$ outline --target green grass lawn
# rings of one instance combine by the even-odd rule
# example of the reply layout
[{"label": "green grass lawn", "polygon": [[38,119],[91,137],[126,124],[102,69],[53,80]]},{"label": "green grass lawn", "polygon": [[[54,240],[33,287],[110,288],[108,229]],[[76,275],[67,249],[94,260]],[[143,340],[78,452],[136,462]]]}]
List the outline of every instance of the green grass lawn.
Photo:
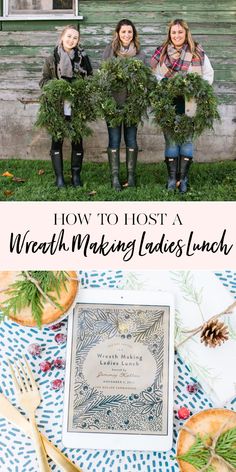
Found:
[{"label": "green grass lawn", "polygon": [[[167,175],[165,163],[148,164],[138,163],[137,170],[137,188],[133,189],[124,188],[120,193],[111,189],[108,163],[93,163],[85,161],[82,172],[83,188],[73,188],[70,183],[70,163],[65,160],[64,167],[65,180],[69,185],[64,189],[57,189],[54,184],[54,177],[50,161],[10,159],[12,160],[0,160],[0,201],[107,201],[229,201],[236,200],[236,161],[228,161],[209,163],[194,163],[190,169],[190,190],[182,196],[179,192],[168,192],[165,187]],[[126,177],[125,164],[121,164],[121,181],[125,183]],[[14,176],[3,176],[4,172],[8,172]]]}]

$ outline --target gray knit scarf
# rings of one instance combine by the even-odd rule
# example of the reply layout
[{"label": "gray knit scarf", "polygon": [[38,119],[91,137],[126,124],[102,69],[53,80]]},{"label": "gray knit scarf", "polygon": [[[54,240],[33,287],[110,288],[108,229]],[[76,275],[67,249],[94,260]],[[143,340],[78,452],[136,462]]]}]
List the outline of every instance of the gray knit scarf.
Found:
[{"label": "gray knit scarf", "polygon": [[73,76],[72,59],[73,61],[75,54],[75,52],[73,48],[69,53],[65,51],[62,46],[58,46],[57,50],[60,60],[57,66],[57,69],[58,77],[61,78],[63,77],[72,78]]}]

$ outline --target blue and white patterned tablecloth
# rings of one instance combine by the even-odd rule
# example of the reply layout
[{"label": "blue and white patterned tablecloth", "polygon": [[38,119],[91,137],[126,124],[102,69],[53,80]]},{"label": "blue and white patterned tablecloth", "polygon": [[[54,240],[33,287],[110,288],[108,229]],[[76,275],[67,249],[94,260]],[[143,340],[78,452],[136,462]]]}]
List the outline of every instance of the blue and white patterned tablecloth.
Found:
[{"label": "blue and white patterned tablecloth", "polygon": [[[156,453],[124,451],[99,451],[95,450],[67,449],[63,448],[61,440],[63,405],[63,390],[55,391],[51,390],[51,381],[57,378],[63,379],[64,371],[53,369],[45,373],[41,372],[39,366],[41,360],[51,361],[57,357],[65,357],[66,345],[58,345],[55,341],[55,332],[47,328],[40,330],[32,328],[25,328],[10,322],[3,322],[0,327],[0,357],[1,375],[0,390],[16,406],[15,396],[9,378],[9,371],[6,359],[13,360],[26,351],[30,343],[39,343],[42,348],[42,358],[31,358],[31,365],[42,395],[43,401],[37,411],[37,418],[39,427],[52,442],[56,445],[78,465],[82,468],[83,472],[131,472],[135,471],[146,472],[175,472],[179,470],[176,461],[171,457],[175,455],[175,446],[179,428],[182,423],[177,417],[177,411],[181,405],[188,407],[192,413],[213,406],[202,390],[191,396],[186,389],[187,384],[197,380],[192,378],[188,368],[177,355],[175,359],[174,430],[174,440],[173,449],[166,453]],[[0,472],[38,472],[35,454],[31,440],[4,419],[0,418]],[[122,286],[123,271],[87,272],[80,271],[79,275],[82,286],[88,288],[96,287],[113,288]],[[227,271],[215,274],[236,299],[236,273]],[[225,406],[235,410],[236,398]],[[59,332],[66,333],[67,324],[65,320]],[[50,466],[53,471],[59,472],[59,468],[51,462]]]}]

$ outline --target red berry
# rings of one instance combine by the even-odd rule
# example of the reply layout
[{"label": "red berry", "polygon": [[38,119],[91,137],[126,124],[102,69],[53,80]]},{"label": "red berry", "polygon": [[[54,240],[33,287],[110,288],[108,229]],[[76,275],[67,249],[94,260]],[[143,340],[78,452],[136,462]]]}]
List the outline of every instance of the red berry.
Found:
[{"label": "red berry", "polygon": [[187,391],[190,393],[195,393],[197,392],[199,388],[199,384],[197,383],[191,383],[193,384],[188,384],[187,387]]},{"label": "red berry", "polygon": [[59,330],[63,325],[62,323],[59,323],[55,324],[49,327],[50,330],[55,331]]},{"label": "red berry", "polygon": [[66,342],[67,338],[67,336],[66,335],[62,333],[59,333],[55,335],[55,340],[58,344],[62,344]]},{"label": "red berry", "polygon": [[55,367],[59,369],[65,369],[65,360],[61,358],[56,358],[53,362],[54,367]]},{"label": "red berry", "polygon": [[58,390],[62,388],[64,384],[64,381],[61,379],[56,379],[52,381],[51,384],[51,388],[54,390]]},{"label": "red berry", "polygon": [[181,407],[178,411],[178,418],[181,419],[185,420],[185,419],[189,418],[190,414],[190,413],[189,409],[185,407]]},{"label": "red berry", "polygon": [[28,351],[32,356],[36,356],[40,357],[42,348],[41,347],[39,344],[34,343],[29,345],[27,351],[28,349]]},{"label": "red berry", "polygon": [[42,372],[46,372],[50,370],[52,367],[51,363],[48,361],[44,361],[40,363],[40,369]]}]

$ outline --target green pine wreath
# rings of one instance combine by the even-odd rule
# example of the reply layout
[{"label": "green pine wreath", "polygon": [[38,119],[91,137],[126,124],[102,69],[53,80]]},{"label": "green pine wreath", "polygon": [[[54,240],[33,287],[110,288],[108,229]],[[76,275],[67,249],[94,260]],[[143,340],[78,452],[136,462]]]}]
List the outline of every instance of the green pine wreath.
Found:
[{"label": "green pine wreath", "polygon": [[[96,116],[90,91],[89,83],[89,79],[78,78],[71,82],[61,79],[55,79],[51,80],[43,87],[43,91],[40,100],[40,105],[37,117],[36,126],[45,128],[55,141],[62,140],[67,137],[72,141],[77,142],[82,138],[91,134],[92,132],[87,123],[95,120]],[[64,101],[67,100],[71,103],[72,112],[70,121],[65,119],[64,112]]]},{"label": "green pine wreath", "polygon": [[[164,131],[168,132],[169,136],[176,142],[180,144],[185,142],[189,139],[199,137],[205,129],[213,129],[213,124],[215,120],[220,118],[217,108],[218,100],[214,93],[213,87],[205,80],[201,78],[198,74],[190,73],[184,76],[177,74],[172,78],[156,82],[150,94],[150,99],[152,110],[154,117],[154,123],[159,125]],[[183,96],[187,101],[193,98],[196,102],[197,108],[195,116],[190,117],[185,114],[177,114],[174,101],[178,96]]]},{"label": "green pine wreath", "polygon": [[[114,127],[119,126],[123,121],[127,126],[138,125],[146,114],[149,103],[149,95],[153,81],[153,76],[150,68],[144,65],[142,61],[134,58],[113,58],[102,63],[100,70],[97,71],[92,80],[93,93],[97,116],[105,119],[109,126]],[[115,98],[116,94],[124,94],[125,98],[124,104],[119,105]]]}]

